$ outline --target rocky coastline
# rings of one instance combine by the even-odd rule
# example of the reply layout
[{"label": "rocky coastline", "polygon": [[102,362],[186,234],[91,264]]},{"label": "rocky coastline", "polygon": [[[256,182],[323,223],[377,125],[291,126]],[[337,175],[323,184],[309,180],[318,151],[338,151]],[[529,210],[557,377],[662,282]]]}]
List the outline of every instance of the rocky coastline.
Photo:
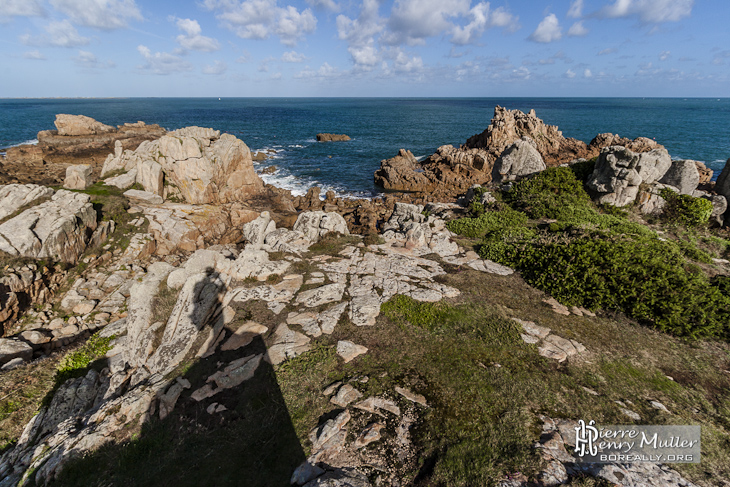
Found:
[{"label": "rocky coastline", "polygon": [[[170,131],[142,122],[112,127],[85,116],[57,115],[56,130],[38,133],[39,145],[10,148],[0,166],[0,377],[12,378],[0,393],[12,398],[36,369],[54,370],[42,400],[0,402],[0,421],[15,422],[0,444],[0,486],[70,484],[107,448],[132,448],[144,432],[176,420],[206,431],[237,427],[249,413],[249,391],[282,389],[272,403],[283,407],[288,438],[296,447],[270,470],[277,479],[303,486],[444,485],[554,486],[559,485],[685,486],[725,485],[721,445],[730,441],[726,427],[730,368],[724,360],[730,328],[695,335],[709,341],[702,359],[714,363],[712,375],[698,382],[716,384],[691,418],[676,410],[694,408],[696,369],[661,369],[636,348],[630,361],[598,337],[608,329],[630,336],[648,335],[646,346],[695,353],[681,339],[636,325],[654,323],[631,308],[600,309],[549,294],[504,245],[567,245],[582,239],[623,241],[635,233],[654,242],[677,242],[687,272],[716,286],[718,303],[730,298],[730,237],[727,226],[730,194],[730,160],[717,179],[700,161],[676,160],[655,140],[599,134],[589,144],[570,138],[530,113],[496,107],[490,126],[457,148],[447,144],[420,162],[405,148],[381,164],[373,180],[388,192],[374,199],[339,198],[314,186],[302,197],[264,183],[254,169],[252,153],[244,141],[209,128],[191,127]],[[707,474],[666,464],[578,464],[572,447],[579,408],[600,397],[603,420],[701,423],[717,437],[706,452],[714,470]],[[440,434],[452,422],[449,386],[439,385],[443,371],[460,368],[462,360],[470,363],[458,401],[473,401],[511,379],[495,378],[528,364],[578,400],[554,399],[533,407],[516,390],[510,407],[482,410],[485,421],[525,423],[522,438],[505,440],[495,452],[459,450],[461,430]],[[609,388],[613,364],[656,372],[620,398]],[[423,351],[474,332],[476,337],[452,363]],[[455,482],[469,468],[453,465],[496,454],[483,476]],[[549,178],[561,179],[548,195],[523,195]],[[387,339],[401,333],[424,341],[420,348]],[[688,221],[681,231],[661,226],[674,217]],[[443,330],[444,323],[473,323],[471,328]],[[476,352],[491,340],[505,347]],[[509,436],[488,426],[484,435]],[[647,392],[657,380],[670,385]],[[279,386],[261,381],[279,375]],[[487,384],[484,390],[469,390],[471,384]],[[574,199],[550,200],[564,193]],[[525,459],[521,466],[507,458]]]}]

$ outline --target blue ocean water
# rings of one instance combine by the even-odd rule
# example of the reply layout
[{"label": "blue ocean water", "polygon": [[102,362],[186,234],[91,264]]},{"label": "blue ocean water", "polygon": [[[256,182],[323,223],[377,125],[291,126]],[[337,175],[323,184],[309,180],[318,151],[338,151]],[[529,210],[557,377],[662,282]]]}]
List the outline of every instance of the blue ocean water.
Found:
[{"label": "blue ocean water", "polygon": [[[278,171],[264,180],[301,194],[314,184],[344,194],[368,196],[379,192],[373,183],[373,173],[379,166],[379,160],[394,156],[400,148],[410,149],[417,157],[431,155],[440,144],[459,145],[488,126],[496,105],[526,111],[533,109],[546,123],[559,126],[565,136],[589,142],[598,133],[609,132],[632,138],[642,136],[652,138],[665,145],[674,159],[693,159],[703,161],[718,174],[730,156],[730,99],[545,98],[448,98],[444,99],[336,98],[124,98],[116,99],[0,99],[0,148],[33,141],[38,131],[52,128],[56,113],[84,114],[110,125],[141,121],[158,124],[171,130],[191,125],[210,127],[237,135],[253,150],[272,149],[277,151],[275,158],[260,164],[278,166]],[[317,143],[314,136],[319,132],[345,133],[353,138],[344,143]]]}]

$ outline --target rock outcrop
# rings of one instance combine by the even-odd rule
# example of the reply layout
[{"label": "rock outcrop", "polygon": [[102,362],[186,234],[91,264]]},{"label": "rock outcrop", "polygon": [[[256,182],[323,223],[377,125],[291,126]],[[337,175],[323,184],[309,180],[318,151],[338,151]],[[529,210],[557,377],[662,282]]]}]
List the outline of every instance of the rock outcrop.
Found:
[{"label": "rock outcrop", "polygon": [[534,140],[526,136],[505,149],[495,163],[492,174],[492,180],[497,183],[513,181],[519,178],[539,172],[545,169],[546,165],[536,147],[536,144]]},{"label": "rock outcrop", "polygon": [[[532,110],[526,114],[518,110],[510,110],[497,106],[491,123],[485,131],[468,139],[461,147],[456,148],[450,145],[439,147],[437,152],[419,163],[401,153],[394,159],[381,161],[381,167],[375,174],[375,183],[389,190],[416,192],[428,192],[437,197],[447,196],[452,197],[462,193],[475,184],[484,184],[492,181],[494,166],[505,150],[524,138],[533,140],[533,147],[546,166],[555,166],[581,158],[591,158],[597,156],[602,148],[612,145],[622,145],[636,152],[645,152],[662,147],[650,139],[640,138],[633,141],[611,134],[600,134],[588,145],[581,141],[564,137],[558,127],[547,125]],[[540,167],[536,154],[532,153],[529,158],[533,167]],[[516,155],[504,155],[513,159]],[[497,173],[505,170],[499,167]]]},{"label": "rock outcrop", "polygon": [[677,160],[672,162],[670,167],[664,175],[659,181],[660,183],[672,186],[678,189],[680,194],[691,195],[696,190],[700,180],[700,173],[698,169],[698,161],[686,160]]},{"label": "rock outcrop", "polygon": [[341,141],[348,141],[352,139],[348,135],[344,134],[322,133],[317,133],[316,136],[316,140],[320,142]]},{"label": "rock outcrop", "polygon": [[84,190],[93,183],[92,178],[92,166],[85,164],[80,164],[78,165],[73,165],[68,167],[66,171],[66,178],[64,182],[64,188],[69,189]]},{"label": "rock outcrop", "polygon": [[716,182],[715,190],[717,194],[723,196],[726,200],[726,205],[730,200],[730,159],[728,159]]},{"label": "rock outcrop", "polygon": [[0,187],[0,221],[1,221],[17,211],[24,206],[33,204],[52,197],[54,193],[53,189],[43,186],[32,184],[11,184]]},{"label": "rock outcrop", "polygon": [[58,114],[56,120],[57,130],[42,131],[38,133],[39,146],[43,155],[43,160],[49,163],[72,164],[86,163],[95,166],[103,162],[109,152],[114,152],[117,141],[121,148],[135,150],[143,141],[156,139],[164,135],[166,131],[158,125],[147,125],[143,122],[121,125],[116,128],[103,124],[91,118],[79,115],[70,115]]},{"label": "rock outcrop", "polygon": [[671,167],[672,161],[666,149],[660,148],[644,153],[638,154],[622,146],[612,146],[602,150],[596,162],[594,170],[587,183],[588,187],[599,194],[597,200],[601,203],[622,207],[634,202],[639,192],[639,187],[642,183],[651,185],[659,181]]},{"label": "rock outcrop", "polygon": [[243,201],[263,192],[263,183],[254,170],[249,148],[240,140],[229,134],[221,135],[219,131],[197,127],[189,127],[168,133],[158,140],[143,143],[134,151],[123,151],[119,148],[107,157],[102,170],[102,177],[114,171],[136,171],[136,181],[148,191],[163,197],[178,195],[187,202],[193,204],[224,203]]},{"label": "rock outcrop", "polygon": [[85,249],[93,231],[97,228],[97,215],[88,195],[59,189],[50,200],[28,209],[11,219],[0,225],[0,250],[14,256],[20,256],[40,259],[45,258],[75,264]]}]

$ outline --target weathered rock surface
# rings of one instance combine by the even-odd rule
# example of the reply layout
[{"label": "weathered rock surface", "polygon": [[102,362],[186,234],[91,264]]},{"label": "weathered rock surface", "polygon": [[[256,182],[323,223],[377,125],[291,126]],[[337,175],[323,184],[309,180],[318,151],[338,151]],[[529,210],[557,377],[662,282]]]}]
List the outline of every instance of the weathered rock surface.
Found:
[{"label": "weathered rock surface", "polygon": [[686,160],[677,160],[672,162],[670,167],[664,175],[658,182],[675,187],[679,190],[680,194],[691,195],[695,190],[699,184],[700,180],[700,173],[698,169],[698,161]]},{"label": "weathered rock surface", "polygon": [[43,155],[43,160],[50,163],[71,164],[86,163],[84,164],[98,165],[102,163],[108,154],[115,151],[115,145],[120,148],[134,150],[144,141],[157,139],[167,132],[158,125],[147,125],[142,122],[121,125],[116,128],[102,124],[89,117],[57,114],[56,125],[59,130],[49,131],[42,131],[38,133],[39,146]]},{"label": "weathered rock surface", "polygon": [[147,190],[163,196],[162,183],[170,185],[186,202],[194,204],[223,203],[245,200],[263,191],[263,183],[254,170],[249,148],[240,140],[229,134],[221,135],[219,131],[197,127],[187,127],[169,133],[154,141],[141,144],[135,151],[118,151],[108,157],[102,170],[102,176],[112,171],[123,169],[129,171],[137,169],[137,181]]},{"label": "weathered rock surface", "polygon": [[114,127],[100,123],[94,119],[83,115],[57,114],[54,124],[58,131],[58,135],[65,136],[98,135],[115,131]]},{"label": "weathered rock surface", "polygon": [[492,174],[492,180],[497,183],[504,182],[513,181],[521,177],[536,173],[545,169],[546,167],[541,155],[537,150],[535,140],[525,136],[506,148],[495,162]]},{"label": "weathered rock surface", "polygon": [[47,201],[29,209],[0,225],[0,250],[15,256],[38,258],[50,258],[57,261],[75,263],[86,248],[91,234],[97,227],[96,214],[88,195],[60,190]]},{"label": "weathered rock surface", "polygon": [[320,142],[337,141],[348,141],[352,139],[348,135],[344,134],[322,133],[317,133],[316,136],[316,140]]},{"label": "weathered rock surface", "polygon": [[69,189],[84,190],[93,183],[92,176],[92,167],[87,164],[80,164],[78,165],[73,165],[68,167],[66,171],[66,178],[64,182],[64,188]]},{"label": "weathered rock surface", "polygon": [[730,160],[729,158],[716,182],[715,191],[720,195],[725,197],[727,201],[730,201]]},{"label": "weathered rock surface", "polygon": [[10,185],[0,186],[0,221],[19,210],[23,206],[32,204],[51,197],[54,193],[53,189],[43,186],[32,184],[8,184]]},{"label": "weathered rock surface", "polygon": [[672,161],[666,149],[661,148],[638,154],[624,147],[618,146],[612,146],[602,150],[596,162],[594,170],[587,183],[588,187],[599,194],[598,202],[621,207],[635,201],[642,183],[650,185],[659,181],[671,167]]},{"label": "weathered rock surface", "polygon": [[[460,147],[456,148],[450,145],[439,147],[436,153],[418,163],[404,153],[393,159],[383,161],[375,176],[376,184],[396,191],[427,192],[437,196],[453,196],[464,193],[475,184],[483,184],[491,181],[495,163],[506,149],[525,137],[532,139],[536,149],[546,166],[554,166],[581,158],[590,158],[598,155],[601,148],[616,145],[628,147],[635,152],[644,152],[662,147],[655,142],[641,137],[633,141],[611,134],[600,134],[588,145],[573,138],[565,138],[557,127],[547,125],[537,117],[533,109],[526,114],[518,110],[510,110],[497,106],[489,127],[483,132],[470,138]],[[537,165],[536,158],[533,153],[531,159]]]},{"label": "weathered rock surface", "polygon": [[299,232],[312,242],[317,242],[323,236],[330,232],[339,233],[343,235],[349,235],[347,224],[344,219],[340,214],[334,212],[314,211],[301,213],[295,222],[293,230]]}]

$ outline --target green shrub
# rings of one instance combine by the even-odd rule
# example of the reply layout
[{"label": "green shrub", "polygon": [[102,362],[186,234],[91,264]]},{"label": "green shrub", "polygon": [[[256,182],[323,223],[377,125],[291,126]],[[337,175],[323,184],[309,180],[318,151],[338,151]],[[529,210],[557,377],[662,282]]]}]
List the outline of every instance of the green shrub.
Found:
[{"label": "green shrub", "polygon": [[529,252],[520,253],[506,264],[518,267],[527,282],[551,294],[563,304],[582,306],[592,309],[603,308],[623,311],[638,320],[675,335],[694,337],[728,337],[730,328],[730,299],[720,291],[719,287],[711,285],[704,275],[687,272],[684,259],[675,246],[658,240],[645,238],[612,240],[597,238],[581,238],[566,244],[548,244]]},{"label": "green shrub", "polygon": [[678,194],[668,189],[663,189],[660,194],[667,202],[663,212],[663,218],[668,222],[677,222],[684,225],[693,227],[702,226],[707,224],[713,210],[713,205],[709,200],[701,198],[695,198],[691,196]]},{"label": "green shrub", "polygon": [[85,374],[88,367],[95,360],[105,355],[111,349],[110,342],[116,337],[102,337],[96,334],[89,338],[87,342],[80,348],[66,355],[59,364],[56,374],[56,383],[59,385],[71,378],[78,377]]},{"label": "green shrub", "polygon": [[[515,184],[505,196],[505,200],[515,208],[523,211],[532,218],[548,218],[563,219],[575,209],[588,207],[591,203],[590,198],[583,188],[582,182],[577,179],[574,172],[568,167],[547,168],[530,179],[524,179]],[[572,209],[566,213],[566,208]]]},{"label": "green shrub", "polygon": [[496,211],[486,212],[476,218],[462,218],[451,221],[447,223],[447,228],[453,232],[466,237],[475,238],[482,237],[487,233],[506,228],[515,227],[524,227],[528,219],[524,213],[507,208]]},{"label": "green shrub", "polygon": [[587,160],[575,163],[570,165],[569,168],[574,174],[576,179],[585,183],[591,175],[593,173],[597,159],[595,156],[594,158]]}]

